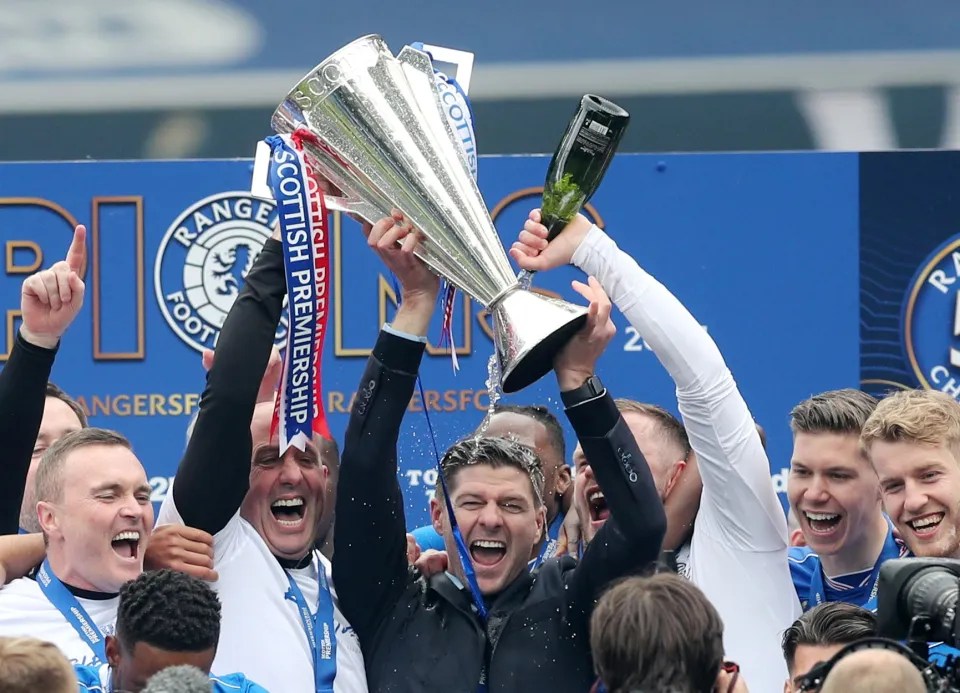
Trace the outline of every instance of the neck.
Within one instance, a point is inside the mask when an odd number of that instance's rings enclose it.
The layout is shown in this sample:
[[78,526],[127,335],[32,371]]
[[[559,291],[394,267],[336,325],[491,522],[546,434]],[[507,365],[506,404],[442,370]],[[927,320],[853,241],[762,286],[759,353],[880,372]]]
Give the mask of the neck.
[[297,559],[280,557],[275,555],[275,557],[283,569],[300,569],[308,567],[311,563],[313,558],[312,551],[308,551],[305,555]]
[[889,529],[888,524],[882,514],[878,513],[876,518],[869,530],[860,541],[852,545],[845,546],[843,550],[834,555],[820,555],[821,562],[824,574],[831,577],[848,574],[873,568],[877,561],[885,543]]
[[72,592],[76,594],[75,590],[101,594],[115,593],[114,588],[107,591],[89,581],[82,575],[78,566],[57,552],[50,550],[48,554],[48,560],[51,571]]

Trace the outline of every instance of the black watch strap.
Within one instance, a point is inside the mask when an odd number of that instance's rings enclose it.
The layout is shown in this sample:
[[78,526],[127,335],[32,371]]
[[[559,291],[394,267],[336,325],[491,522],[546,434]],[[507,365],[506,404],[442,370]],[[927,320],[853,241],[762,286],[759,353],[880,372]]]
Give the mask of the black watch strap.
[[561,399],[565,408],[569,408],[590,400],[594,399],[604,394],[605,389],[601,381],[597,375],[591,375],[584,384],[577,388],[569,391],[561,392]]

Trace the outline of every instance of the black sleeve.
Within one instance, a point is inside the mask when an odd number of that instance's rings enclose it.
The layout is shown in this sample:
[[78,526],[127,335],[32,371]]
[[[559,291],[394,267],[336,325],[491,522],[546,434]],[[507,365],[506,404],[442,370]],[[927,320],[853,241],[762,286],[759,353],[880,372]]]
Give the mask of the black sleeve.
[[55,357],[57,349],[47,349],[27,343],[17,332],[10,355],[0,374],[0,458],[0,534],[17,534],[19,527],[20,511],[23,500],[25,483],[42,420],[46,395],[46,387]]
[[588,619],[596,600],[614,580],[649,569],[657,560],[666,528],[665,512],[648,465],[610,395],[605,395],[566,410],[566,412],[608,505],[610,517],[590,543],[571,579],[570,599],[579,605]]
[[244,286],[228,314],[218,339],[213,366],[208,373],[195,427],[177,472],[173,489],[176,507],[185,524],[214,534],[223,528],[239,508],[248,488],[252,449],[250,426],[260,384],[269,359],[286,289],[281,243],[272,239],[267,241],[246,277]]
[[397,475],[397,443],[402,419],[413,393],[417,373],[425,345],[382,331],[360,382],[346,431],[336,500],[337,527],[334,537],[333,575],[342,611],[357,633],[362,646],[366,647],[375,635],[381,620],[389,617],[394,603],[401,597],[407,579],[406,530],[402,495]]

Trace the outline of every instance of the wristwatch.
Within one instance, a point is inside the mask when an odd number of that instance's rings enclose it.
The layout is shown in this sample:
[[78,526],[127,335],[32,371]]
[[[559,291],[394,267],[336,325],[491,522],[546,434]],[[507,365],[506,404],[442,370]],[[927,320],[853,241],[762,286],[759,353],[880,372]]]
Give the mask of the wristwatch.
[[605,388],[597,375],[593,375],[588,378],[584,384],[577,388],[569,391],[561,392],[561,399],[565,408],[568,408],[603,395],[605,392]]

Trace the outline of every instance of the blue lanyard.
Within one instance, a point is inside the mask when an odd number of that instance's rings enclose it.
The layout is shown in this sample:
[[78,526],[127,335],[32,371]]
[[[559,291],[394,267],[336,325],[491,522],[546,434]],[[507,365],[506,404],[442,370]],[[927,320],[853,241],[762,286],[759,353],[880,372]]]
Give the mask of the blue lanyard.
[[[333,603],[323,564],[318,561],[318,601],[316,614],[312,615],[300,588],[291,574],[285,570],[291,588],[284,596],[296,603],[301,622],[313,655],[313,665],[315,676],[315,689],[317,693],[332,692],[336,673],[336,640]],[[318,625],[320,638],[318,643],[317,636]]]
[[[877,596],[879,584],[879,575],[881,566],[887,559],[897,557],[900,552],[891,528],[888,533],[883,547],[871,572],[869,580],[872,586],[868,600],[861,606],[867,610],[875,612],[877,608]],[[826,601],[826,591],[824,584],[822,566],[818,556],[817,564],[812,573],[808,599],[807,608],[812,608]]]
[[564,521],[565,513],[560,512],[549,526],[546,538],[537,557],[528,563],[528,569],[532,571],[541,565],[543,561],[554,556],[556,552],[556,548],[560,531]]
[[47,600],[59,611],[80,637],[89,646],[95,657],[95,664],[107,663],[103,634],[74,596],[53,573],[46,558],[37,573],[36,581]]

